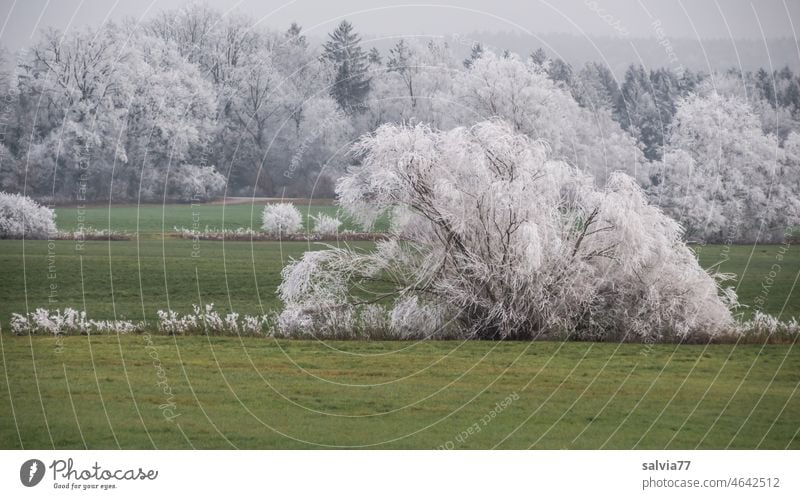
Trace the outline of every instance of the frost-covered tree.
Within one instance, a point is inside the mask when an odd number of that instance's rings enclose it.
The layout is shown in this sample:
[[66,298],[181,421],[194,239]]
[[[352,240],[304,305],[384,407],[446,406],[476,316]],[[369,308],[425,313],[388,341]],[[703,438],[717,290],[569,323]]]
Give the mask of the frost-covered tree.
[[27,150],[17,152],[18,157],[25,156],[28,167],[28,187],[34,194],[58,197],[58,190],[68,192],[73,200],[79,191],[98,199],[108,198],[108,189],[115,161],[123,157],[118,146],[118,138],[124,126],[126,101],[131,97],[132,90],[126,66],[134,49],[124,44],[114,25],[107,25],[97,29],[86,29],[63,34],[54,30],[46,30],[31,50],[22,55],[18,70],[18,85],[20,96],[20,114],[29,114],[25,123],[32,128],[20,132],[35,137],[32,142],[23,141]]
[[551,147],[551,156],[555,159],[564,160],[592,174],[601,186],[613,171],[620,170],[630,173],[645,186],[648,182],[648,173],[645,161],[633,138],[611,119],[610,111],[600,108],[590,109],[579,106],[568,91],[560,88],[548,77],[543,67],[531,61],[524,62],[513,56],[503,58],[487,51],[472,63],[469,70],[456,75],[453,84],[456,101],[461,105],[451,105],[450,115],[460,124],[467,124],[498,116],[509,122],[516,131],[546,142]]
[[780,242],[787,227],[798,223],[800,214],[800,194],[792,188],[792,170],[782,168],[784,151],[778,147],[777,137],[763,134],[759,121],[747,103],[735,97],[727,97],[709,90],[705,95],[692,95],[679,104],[668,138],[660,183],[653,191],[653,200],[687,227],[687,237],[712,242]]
[[607,66],[597,63],[588,63],[575,75],[573,94],[580,105],[592,108],[603,108],[609,110],[613,110],[619,94],[619,84],[611,71]]
[[[210,141],[213,132],[216,103],[212,85],[205,79],[197,66],[184,60],[174,44],[155,38],[142,36],[135,39],[139,50],[132,54],[125,69],[132,88],[131,97],[125,102],[124,131],[117,144],[117,162],[115,166],[115,186],[111,199],[138,199],[151,200],[162,199],[167,180],[183,164],[190,164],[202,155],[202,151]],[[205,175],[201,178],[216,182],[208,187],[212,192],[220,187],[214,176]]]
[[167,199],[197,202],[209,201],[222,194],[226,183],[226,178],[212,166],[201,166],[184,164],[168,172],[169,178],[168,184]]
[[283,325],[300,324],[312,333],[330,334],[359,322],[368,308],[382,303],[394,334],[403,337],[463,337],[528,339],[540,337],[564,337],[625,340],[696,338],[723,332],[734,324],[728,306],[736,302],[732,290],[722,292],[715,278],[700,268],[694,254],[681,239],[681,227],[648,202],[635,180],[622,173],[611,174],[603,190],[596,188],[590,176],[575,167],[548,158],[548,148],[501,121],[490,121],[441,133],[424,125],[408,126],[385,125],[359,142],[354,153],[360,160],[338,184],[339,201],[347,213],[368,227],[381,213],[391,212],[393,223],[392,236],[370,252],[341,248],[310,252],[284,269],[279,293],[285,304]]
[[298,232],[302,229],[302,216],[299,210],[291,203],[273,203],[265,206],[262,213],[262,229],[267,232],[275,236],[282,237],[294,234]]
[[453,75],[463,70],[452,55],[446,44],[432,41],[425,44],[414,41],[401,40],[391,51],[386,71],[377,71],[372,78],[366,117],[367,121],[366,130],[372,130],[387,122],[397,123],[415,121],[441,125],[445,116],[450,116],[446,120],[452,123],[453,109],[460,104],[454,102],[452,81]]
[[394,47],[390,49],[387,65],[388,70],[398,74],[406,87],[412,108],[416,107],[416,97],[414,91],[416,77],[420,70],[419,64],[415,62],[415,54],[413,49],[406,43],[404,39],[400,39]]
[[33,239],[45,239],[56,232],[55,215],[53,210],[38,203],[26,196],[19,194],[10,194],[0,191],[0,239],[14,239],[18,238]]

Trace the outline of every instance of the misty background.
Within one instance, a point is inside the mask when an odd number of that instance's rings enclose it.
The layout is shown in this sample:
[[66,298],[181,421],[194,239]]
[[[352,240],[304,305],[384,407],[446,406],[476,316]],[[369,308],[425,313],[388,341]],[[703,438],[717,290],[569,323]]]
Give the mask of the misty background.
[[[795,20],[800,19],[800,2],[769,0],[754,2],[739,0],[719,1],[715,0],[673,1],[638,0],[498,1],[457,0],[420,5],[381,0],[345,0],[333,2],[310,1],[208,0],[201,3],[228,15],[242,13],[254,19],[254,27],[284,30],[294,21],[301,26],[310,43],[319,45],[343,18],[352,22],[361,33],[364,47],[388,50],[400,36],[447,40],[457,55],[466,57],[473,43],[479,42],[495,50],[527,54],[541,47],[550,55],[578,67],[590,61],[602,63],[619,77],[632,62],[651,68],[668,66],[707,71],[735,68],[750,71],[762,67],[777,69],[786,66],[800,68],[800,47],[797,42]],[[155,0],[140,2],[96,0],[4,0],[0,5],[0,44],[13,54],[33,43],[42,28],[53,27],[65,32],[125,19],[127,23],[145,23],[164,10],[177,8],[188,3],[184,0]]]

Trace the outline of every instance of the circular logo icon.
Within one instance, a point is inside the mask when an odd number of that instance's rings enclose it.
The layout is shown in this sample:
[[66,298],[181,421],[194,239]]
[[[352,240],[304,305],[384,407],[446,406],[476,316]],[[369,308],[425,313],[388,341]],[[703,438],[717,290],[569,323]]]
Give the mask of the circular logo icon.
[[45,470],[45,466],[43,462],[37,459],[30,459],[23,463],[20,469],[20,479],[23,485],[27,487],[33,487],[40,483],[40,482],[44,476]]

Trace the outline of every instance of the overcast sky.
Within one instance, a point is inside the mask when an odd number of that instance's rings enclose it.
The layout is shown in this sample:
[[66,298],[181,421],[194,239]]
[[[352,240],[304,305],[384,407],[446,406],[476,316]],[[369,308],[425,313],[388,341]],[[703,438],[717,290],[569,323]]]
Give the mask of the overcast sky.
[[[760,38],[795,37],[794,31],[800,31],[800,0],[586,0],[466,0],[403,2],[383,0],[206,0],[207,4],[222,11],[239,10],[252,16],[264,25],[283,29],[296,20],[312,35],[324,36],[341,18],[347,18],[365,35],[451,34],[478,31],[512,31],[522,33],[546,33],[561,32],[592,37],[602,35],[641,37],[656,37],[653,23],[658,20],[665,36],[695,38]],[[188,2],[180,0],[0,0],[0,43],[13,51],[30,44],[39,29],[45,26],[73,29],[127,16],[146,18],[163,9],[175,8]]]

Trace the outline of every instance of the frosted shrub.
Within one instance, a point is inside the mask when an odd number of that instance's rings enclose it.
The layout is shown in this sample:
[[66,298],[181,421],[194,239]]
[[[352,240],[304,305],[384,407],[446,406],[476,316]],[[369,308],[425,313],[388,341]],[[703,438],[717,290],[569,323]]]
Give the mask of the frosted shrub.
[[320,325],[324,324],[325,320],[318,320],[315,326],[314,317],[301,307],[288,305],[279,315],[277,322],[277,331],[281,336],[288,337],[301,337],[311,335],[317,330],[321,329]]
[[74,231],[60,231],[54,234],[50,234],[50,239],[61,240],[73,240],[77,241],[92,240],[115,240],[113,241],[127,240],[131,240],[131,235],[127,233],[105,229],[96,229],[91,227],[87,227],[80,230]]
[[408,126],[385,125],[359,142],[354,151],[359,161],[337,184],[337,195],[347,214],[368,227],[384,212],[395,220],[389,240],[377,242],[374,252],[345,247],[307,253],[284,269],[278,291],[288,310],[294,310],[307,326],[320,327],[331,310],[360,310],[370,304],[395,301],[390,313],[392,332],[399,337],[427,337],[445,323],[451,330],[446,334],[489,339],[576,338],[629,341],[662,341],[713,336],[735,327],[730,309],[737,305],[734,291],[722,289],[721,283],[730,276],[706,273],[682,239],[682,227],[648,202],[634,179],[620,172],[610,173],[603,188],[598,188],[588,174],[560,161],[549,160],[547,146],[515,132],[507,123],[492,121],[440,133],[424,125]]
[[420,304],[416,295],[411,297],[398,300],[391,312],[390,319],[390,330],[398,337],[403,339],[418,338],[431,338],[440,333],[443,323],[442,311],[435,305]]
[[[213,304],[208,304],[202,308],[193,304],[193,313],[183,314],[169,310],[157,310],[158,321],[157,328],[160,332],[171,335],[180,335],[196,333],[207,334],[217,334],[248,335],[255,336],[272,334],[275,323],[272,315],[266,314],[258,316],[244,315],[234,312],[227,313],[223,318],[215,309]],[[143,322],[136,323],[124,320],[89,320],[84,312],[69,308],[52,311],[40,308],[29,314],[12,314],[10,325],[12,333],[19,335],[39,334],[58,335],[81,334],[125,334],[144,331],[146,326]]]
[[183,314],[170,310],[157,310],[158,322],[158,330],[169,335],[182,335],[198,333],[205,334],[259,335],[272,333],[273,321],[270,315],[255,316],[243,315],[235,312],[231,312],[222,317],[215,309],[211,302],[202,308],[196,305],[192,305],[192,313]]
[[228,331],[234,334],[239,334],[239,314],[234,312],[226,315],[224,321],[224,326],[223,330]]
[[16,335],[20,335],[31,334],[31,325],[29,320],[27,316],[16,313],[13,313],[11,318],[10,325],[12,333]]
[[11,194],[0,191],[0,239],[13,239],[17,238],[36,239],[47,239],[48,234],[56,234],[55,214],[52,209],[42,206],[28,197],[18,194]]
[[200,307],[196,305],[193,305],[194,316],[198,318],[198,322],[202,327],[204,331],[216,333],[225,332],[225,323],[218,313],[213,309],[214,307],[213,302],[205,305],[204,311],[201,311]]
[[[180,318],[178,313],[173,311],[165,311],[159,310],[157,313],[159,320],[159,325],[158,327],[159,331],[174,335],[184,333],[190,330],[189,324],[184,320]],[[196,320],[192,326],[192,329],[196,328]]]
[[339,233],[339,229],[342,223],[338,218],[332,217],[322,213],[318,213],[317,217],[312,217],[314,224],[313,230],[315,234],[327,236],[334,236]]
[[144,324],[121,320],[89,320],[84,311],[67,308],[62,311],[58,309],[54,311],[38,308],[33,312],[25,315],[12,313],[11,326],[12,333],[19,335],[32,335],[37,334],[60,335],[82,334],[83,335],[108,333],[117,334],[123,334],[136,332],[142,330]]
[[178,166],[169,172],[168,194],[171,198],[182,201],[208,201],[220,195],[224,190],[226,183],[226,178],[212,166],[199,166],[186,164]]
[[756,310],[751,319],[743,323],[739,329],[739,333],[744,335],[762,339],[780,339],[792,341],[796,341],[800,336],[800,323],[793,317],[787,321],[782,321],[771,315]]
[[299,210],[291,203],[277,203],[266,205],[262,213],[262,229],[270,234],[281,237],[297,233],[302,229],[302,216]]
[[263,232],[256,231],[248,227],[240,227],[233,229],[212,229],[207,226],[202,230],[191,228],[173,226],[173,230],[179,238],[194,240],[215,240],[219,241],[226,240],[257,240],[264,236]]
[[128,334],[142,331],[144,327],[142,323],[137,324],[129,321],[119,320],[114,320],[98,321],[92,320],[91,323],[93,333],[120,334]]
[[389,315],[384,307],[376,304],[369,304],[361,308],[361,314],[359,318],[359,325],[363,336],[368,337],[384,337],[391,336]]

